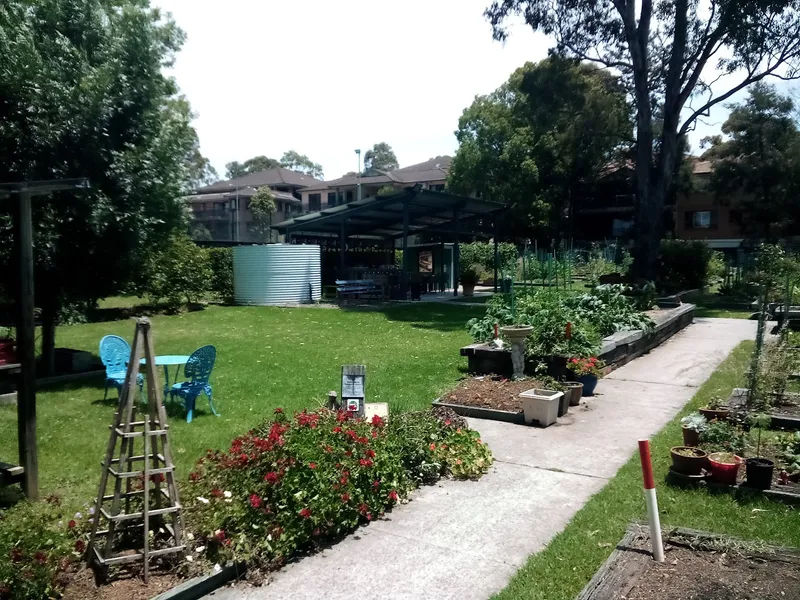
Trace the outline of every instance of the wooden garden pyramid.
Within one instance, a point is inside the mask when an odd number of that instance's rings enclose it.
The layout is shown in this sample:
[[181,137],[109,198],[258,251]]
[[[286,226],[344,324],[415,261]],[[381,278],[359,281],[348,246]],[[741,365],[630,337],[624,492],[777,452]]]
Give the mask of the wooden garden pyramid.
[[[147,582],[150,558],[171,553],[183,553],[181,509],[168,437],[168,426],[162,396],[162,390],[158,382],[150,323],[147,318],[139,318],[137,323],[125,380],[113,422],[102,470],[88,552],[88,562],[101,568],[122,563],[143,561],[143,579]],[[144,409],[144,404],[137,405],[137,380],[141,358],[145,358],[146,406],[140,420],[136,420],[137,408]]]

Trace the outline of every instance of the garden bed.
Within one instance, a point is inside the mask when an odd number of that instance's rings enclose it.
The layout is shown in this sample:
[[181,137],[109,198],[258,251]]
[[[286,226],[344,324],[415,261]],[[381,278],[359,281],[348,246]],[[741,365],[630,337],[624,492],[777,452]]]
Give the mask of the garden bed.
[[[769,412],[771,419],[770,427],[774,429],[800,430],[800,403],[793,400],[798,397],[793,394],[787,394],[785,399],[779,401],[773,406]],[[748,392],[748,388],[734,388],[726,403],[729,410],[733,411],[742,410]]]
[[[651,332],[646,333],[641,330],[628,330],[618,332],[603,339],[599,357],[612,370],[625,364],[658,346],[691,323],[694,318],[695,305],[685,304],[676,308],[664,310],[648,311],[655,324]],[[460,355],[468,357],[468,368],[470,373],[480,375],[495,374],[510,376],[512,372],[510,350],[496,348],[486,343],[475,343],[461,348]],[[526,371],[532,373],[539,361],[535,358],[526,360]],[[550,372],[558,365],[551,365]],[[552,376],[558,376],[554,373],[548,373]]]
[[760,543],[746,542],[729,537],[682,529],[678,529],[665,535],[665,563],[656,563],[650,555],[649,528],[635,525],[628,531],[609,558],[580,594],[576,600],[682,600],[693,598],[707,600],[737,600],[750,598],[762,600],[774,600],[800,597],[800,552],[793,549],[771,547]]
[[534,380],[528,379],[515,381],[499,376],[480,376],[465,379],[454,389],[444,394],[440,398],[433,402],[433,407],[442,406],[452,409],[459,415],[521,424],[524,423],[522,404],[519,394],[540,385]]

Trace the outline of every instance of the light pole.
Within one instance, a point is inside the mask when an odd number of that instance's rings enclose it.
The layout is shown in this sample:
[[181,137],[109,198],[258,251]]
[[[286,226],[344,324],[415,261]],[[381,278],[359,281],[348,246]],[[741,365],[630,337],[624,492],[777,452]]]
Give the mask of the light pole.
[[361,150],[356,148],[355,153],[357,154],[358,160],[357,183],[357,200],[361,201]]

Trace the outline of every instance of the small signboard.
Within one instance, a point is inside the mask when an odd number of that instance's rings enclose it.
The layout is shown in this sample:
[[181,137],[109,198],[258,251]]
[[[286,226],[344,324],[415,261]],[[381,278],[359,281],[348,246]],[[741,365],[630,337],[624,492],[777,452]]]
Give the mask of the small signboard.
[[366,369],[365,365],[346,365],[342,367],[342,386],[341,403],[345,409],[356,417],[364,417],[365,388],[365,373]]

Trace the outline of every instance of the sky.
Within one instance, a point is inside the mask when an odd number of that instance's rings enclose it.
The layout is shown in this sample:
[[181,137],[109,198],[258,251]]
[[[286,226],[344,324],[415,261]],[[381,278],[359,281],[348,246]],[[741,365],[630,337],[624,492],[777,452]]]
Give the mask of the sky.
[[[171,71],[193,108],[202,151],[223,178],[226,163],[262,154],[277,159],[291,148],[321,164],[328,180],[358,169],[356,149],[366,150],[379,141],[391,144],[402,167],[456,151],[455,133],[460,115],[476,96],[494,91],[524,62],[544,59],[552,41],[520,22],[512,24],[507,42],[493,41],[490,26],[482,14],[490,0],[206,0],[152,0],[152,4],[170,12],[188,37]],[[695,154],[700,138],[717,132],[728,111],[719,105],[689,137]]]

